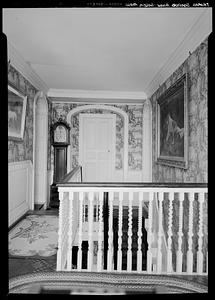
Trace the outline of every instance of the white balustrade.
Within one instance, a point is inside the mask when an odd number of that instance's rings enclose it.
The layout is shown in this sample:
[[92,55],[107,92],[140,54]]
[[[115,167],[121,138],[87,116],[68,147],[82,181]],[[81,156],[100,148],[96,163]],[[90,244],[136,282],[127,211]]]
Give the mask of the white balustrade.
[[189,206],[189,221],[188,242],[187,260],[187,272],[188,274],[192,274],[193,272],[193,236],[193,208],[194,196],[194,192],[190,192],[189,194],[188,192]]
[[99,224],[98,241],[98,245],[97,262],[97,272],[102,271],[103,267],[102,256],[102,245],[103,231],[102,233],[103,227],[103,193],[101,190],[99,193]]
[[178,244],[177,259],[176,272],[179,274],[183,273],[182,272],[182,259],[183,255],[182,250],[182,243],[183,233],[182,229],[183,225],[183,209],[184,193],[180,192],[179,195],[179,222],[178,239]]
[[68,209],[69,220],[68,237],[68,242],[67,259],[67,270],[70,271],[71,271],[72,267],[72,244],[73,230],[72,226],[73,216],[73,200],[74,194],[71,190],[69,193],[69,206],[68,204],[69,210]]
[[89,218],[88,216],[89,222],[88,240],[88,253],[87,264],[87,268],[88,270],[92,270],[93,251],[93,213],[94,207],[93,202],[94,198],[94,194],[93,192],[89,192]]
[[110,192],[109,195],[109,214],[108,231],[108,255],[107,270],[110,271],[113,269],[113,192]]
[[138,242],[137,259],[137,271],[140,272],[142,271],[142,250],[141,252],[142,246],[142,207],[143,197],[143,193],[140,193],[139,196],[138,217]]
[[57,264],[57,270],[59,270],[65,266],[66,262],[66,255],[68,244],[68,236],[67,238],[68,232],[68,228],[69,220],[68,215],[69,209],[68,204],[69,206],[68,197],[68,193],[60,192],[59,195],[60,203],[61,203],[59,207],[59,222],[62,226],[59,226],[58,235],[58,239]]
[[147,260],[147,272],[150,273],[152,272],[152,246],[151,248],[152,240],[152,222],[153,210],[152,212],[153,204],[153,198],[154,194],[155,193],[151,192],[149,194],[149,200],[148,217],[148,239],[147,237],[148,243]]
[[117,270],[120,271],[122,270],[122,238],[123,232],[122,232],[123,214],[123,192],[119,192],[119,209],[118,226],[118,244],[117,261]]
[[84,194],[85,193],[81,192],[79,194],[79,222],[78,239],[78,248],[77,265],[77,269],[80,270],[81,270],[82,266],[82,234],[83,218],[83,200]]
[[172,192],[170,193],[169,194],[169,210],[168,227],[168,233],[167,248],[168,246],[167,253],[167,272],[170,273],[172,272],[172,221],[173,207],[174,193]]
[[203,272],[203,254],[202,250],[203,240],[203,212],[204,194],[202,193],[201,192],[198,196],[199,204],[199,221],[198,242],[197,260],[197,270],[198,274],[204,273]]
[[[57,257],[57,271],[82,271],[83,265],[87,266],[87,271],[108,272],[129,272],[163,274],[197,274],[206,275],[208,268],[208,260],[207,250],[203,244],[203,206],[207,189],[205,188],[173,187],[154,186],[134,187],[119,187],[107,184],[105,188],[101,186],[77,186],[59,186],[59,196],[60,200],[59,213],[58,248]],[[107,261],[107,269],[104,271],[104,214],[103,210],[104,204],[104,193],[108,193],[108,207],[109,211],[108,222],[108,238]],[[122,259],[123,247],[123,208],[128,208],[128,218],[127,247],[127,263]],[[148,210],[147,231],[147,242],[148,246],[146,257],[143,253],[143,249],[145,248],[143,236],[143,208]],[[187,253],[183,253],[183,241],[185,238],[183,223],[186,214],[188,221],[188,243]],[[195,239],[198,243],[197,260],[197,267],[194,272],[193,265],[194,261],[193,256],[193,239],[195,233]],[[72,265],[72,256],[73,246],[78,246],[77,261],[77,267],[74,269]],[[135,227],[137,223],[137,248],[132,250],[132,241]],[[174,210],[178,207],[178,214],[176,211],[176,217],[178,219],[178,229],[172,227],[177,221],[173,223],[173,206]],[[137,257],[136,269],[132,270],[133,251],[137,251],[136,259]],[[194,217],[198,218],[198,227],[197,234],[193,231]],[[195,200],[198,201],[198,214],[194,216],[193,209]],[[114,242],[114,226],[118,226],[118,241]],[[83,252],[83,242],[87,242],[88,246],[86,258]],[[187,195],[189,205],[188,210],[183,209]],[[186,269],[182,269],[183,263],[183,257],[186,258]],[[115,252],[117,263],[114,270],[113,265]],[[146,259],[146,270],[141,269],[145,259]],[[116,216],[113,210],[117,207],[118,214]],[[87,264],[82,264],[82,259],[87,260]],[[93,248],[94,243],[98,245],[97,250]],[[176,269],[177,270],[173,270],[173,258]],[[196,199],[194,198],[195,193],[199,196]],[[178,198],[179,206],[175,205]],[[203,267],[206,259],[206,269]],[[167,207],[167,211],[162,210]]]
[[132,270],[132,207],[133,193],[131,192],[129,192],[129,202],[128,219],[128,243],[127,260],[127,270],[130,271]]
[[162,242],[163,232],[162,228],[163,216],[163,204],[164,194],[163,192],[159,192],[158,195],[159,195],[158,199],[159,203],[159,209],[158,232],[158,241],[157,258],[157,273],[161,273],[162,269]]

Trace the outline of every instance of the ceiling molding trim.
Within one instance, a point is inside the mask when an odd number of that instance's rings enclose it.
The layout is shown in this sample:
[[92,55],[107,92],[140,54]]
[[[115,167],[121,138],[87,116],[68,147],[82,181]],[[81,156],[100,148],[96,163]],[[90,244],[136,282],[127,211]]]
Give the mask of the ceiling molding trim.
[[160,70],[157,73],[152,80],[148,85],[146,89],[146,93],[150,98],[154,92],[158,89],[160,85],[164,83],[165,81],[188,57],[190,52],[192,53],[200,44],[203,40],[209,36],[212,31],[212,9],[206,8],[200,16],[188,31],[183,40],[171,55]]
[[10,61],[10,64],[26,78],[33,86],[39,90],[44,92],[46,95],[49,89],[42,79],[39,77],[31,67],[10,43],[8,42],[8,61]]
[[109,105],[112,104],[131,105],[143,105],[143,104],[145,100],[141,99],[137,100],[138,99],[133,100],[123,99],[96,99],[92,98],[88,99],[84,98],[63,98],[61,97],[57,98],[49,97],[49,100],[53,103],[57,104],[66,103],[85,104],[105,104]]
[[[98,99],[101,101],[101,99],[114,99],[118,100],[119,99],[124,100],[122,99],[133,100],[140,100],[142,101],[148,98],[145,92],[134,92],[114,91],[109,91],[99,90],[101,91],[95,90],[80,90],[60,89],[49,89],[48,93],[48,97],[68,98],[72,98],[85,99],[84,102],[87,99]],[[93,100],[88,100],[91,101]]]

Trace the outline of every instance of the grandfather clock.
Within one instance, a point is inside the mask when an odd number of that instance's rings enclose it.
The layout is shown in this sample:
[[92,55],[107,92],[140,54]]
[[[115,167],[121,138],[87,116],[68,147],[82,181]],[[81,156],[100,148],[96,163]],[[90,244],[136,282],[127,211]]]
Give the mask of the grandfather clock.
[[58,183],[62,180],[67,173],[67,148],[70,143],[70,126],[66,122],[61,119],[59,119],[59,121],[51,125],[51,143],[54,148],[54,168],[53,183],[51,187],[51,193],[50,206],[53,207],[59,207],[59,197],[56,185]]

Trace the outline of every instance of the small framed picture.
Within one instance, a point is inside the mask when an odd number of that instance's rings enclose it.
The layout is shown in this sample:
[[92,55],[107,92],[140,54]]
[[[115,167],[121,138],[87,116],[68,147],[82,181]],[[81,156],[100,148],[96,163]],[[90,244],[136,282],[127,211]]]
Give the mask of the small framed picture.
[[22,140],[24,135],[25,120],[26,112],[27,96],[25,96],[9,85],[8,86],[8,138],[11,139]]
[[180,79],[165,92],[161,95],[157,101],[156,113],[157,127],[157,132],[156,137],[157,143],[157,163],[172,166],[186,169],[188,166],[188,124],[187,91],[188,90],[187,83],[187,74],[184,74]]

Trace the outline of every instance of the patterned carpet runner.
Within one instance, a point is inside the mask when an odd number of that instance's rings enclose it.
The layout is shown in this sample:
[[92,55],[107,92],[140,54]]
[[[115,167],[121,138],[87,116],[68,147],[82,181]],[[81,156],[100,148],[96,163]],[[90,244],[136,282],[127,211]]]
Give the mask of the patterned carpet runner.
[[12,229],[9,233],[9,254],[15,256],[37,256],[48,257],[53,255],[57,253],[58,231],[58,217],[51,215],[28,215]]

